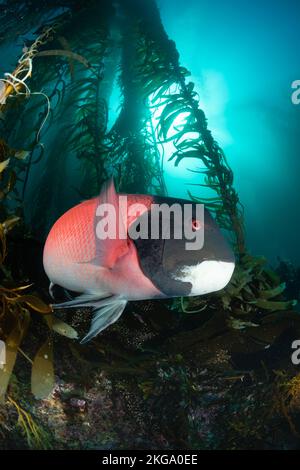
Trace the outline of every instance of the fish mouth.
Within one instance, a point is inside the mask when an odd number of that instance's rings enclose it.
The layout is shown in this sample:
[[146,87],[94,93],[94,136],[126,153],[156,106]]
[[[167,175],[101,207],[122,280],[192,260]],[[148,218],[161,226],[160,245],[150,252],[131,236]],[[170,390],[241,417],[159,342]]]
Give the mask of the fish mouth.
[[198,295],[203,295],[222,290],[227,286],[231,279],[235,268],[235,261],[229,261],[206,260],[195,265],[184,266],[172,277],[178,281],[191,283],[192,287],[189,296]]

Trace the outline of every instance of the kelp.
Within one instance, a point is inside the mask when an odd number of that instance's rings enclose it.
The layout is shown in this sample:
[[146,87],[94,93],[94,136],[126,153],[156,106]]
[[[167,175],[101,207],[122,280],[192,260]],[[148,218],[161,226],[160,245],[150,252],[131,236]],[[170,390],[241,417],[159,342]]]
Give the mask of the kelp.
[[[31,166],[39,160],[44,152],[44,146],[41,140],[41,133],[52,113],[50,100],[53,96],[49,96],[40,89],[35,90],[31,89],[30,81],[36,64],[36,59],[41,50],[49,42],[51,42],[57,30],[61,29],[62,23],[54,22],[47,27],[33,40],[24,47],[16,68],[12,73],[6,72],[0,81],[5,88],[1,101],[0,109],[3,117],[1,124],[2,129],[1,134],[5,138],[7,143],[13,148],[15,142],[21,142],[27,150],[20,150],[15,153],[16,158],[21,160],[14,165],[13,170],[16,176],[17,184],[15,188],[16,193],[14,198],[17,206],[23,203],[30,170]],[[46,106],[45,110],[31,118],[31,128],[29,133],[25,134],[28,129],[28,109],[36,109],[36,102],[37,98],[41,98],[42,106]],[[37,105],[41,107],[41,101]],[[36,154],[40,155],[36,159]],[[20,138],[20,131],[22,135]]]
[[[11,95],[19,99],[41,93],[41,89],[51,86],[53,92],[47,97],[48,109],[33,139],[17,153],[24,156],[15,166],[15,174],[20,184],[24,170],[22,198],[26,203],[25,193],[30,167],[43,158],[47,159],[46,166],[37,184],[30,192],[39,195],[34,214],[30,215],[32,225],[37,229],[51,223],[51,215],[62,199],[58,190],[52,192],[51,181],[68,176],[67,155],[73,155],[82,162],[83,184],[77,189],[81,196],[91,197],[97,194],[102,183],[110,174],[114,174],[120,190],[140,192],[154,188],[157,193],[165,191],[163,176],[163,158],[160,164],[159,146],[171,141],[175,149],[170,158],[176,167],[185,159],[197,159],[202,165],[200,172],[204,179],[199,185],[210,189],[216,194],[212,198],[196,198],[190,193],[191,200],[204,203],[215,216],[221,227],[234,234],[236,248],[241,258],[245,252],[243,215],[238,196],[233,186],[233,174],[224,154],[208,129],[205,114],[199,107],[199,99],[192,82],[187,81],[190,72],[180,65],[178,53],[174,42],[169,40],[160,21],[158,11],[154,2],[148,1],[146,8],[149,14],[142,13],[137,2],[121,2],[120,8],[127,20],[118,25],[123,39],[116,45],[111,34],[110,22],[114,13],[112,9],[104,10],[93,2],[87,8],[82,4],[77,12],[72,2],[66,3],[67,13],[46,23],[40,31],[38,37],[27,44],[14,72],[6,74],[6,78],[2,80],[1,100],[4,110],[8,106]],[[272,298],[277,296],[280,286],[266,284],[264,293],[261,278],[254,279],[252,271],[250,282],[260,286],[252,291],[248,284],[239,289],[243,280],[249,273],[244,256],[222,301],[225,308],[243,290],[243,296],[248,295],[245,309],[256,307],[265,310],[290,308],[293,304],[283,302],[274,304]],[[119,115],[110,132],[107,132],[109,92],[106,96],[101,87],[105,81],[105,63],[107,54],[118,56],[118,49],[122,50],[119,78],[123,101]],[[33,154],[40,145],[41,130],[49,117],[51,129],[53,119],[59,120],[61,124],[59,141],[44,154],[43,149],[34,162]],[[24,135],[23,114],[33,118],[39,108],[38,103],[18,113],[20,128],[9,140],[22,140],[27,143],[33,130],[28,129],[28,135]],[[160,113],[156,127],[152,121],[151,114],[159,109]],[[1,164],[4,170],[9,163],[6,152]],[[9,123],[16,113],[12,110],[12,117],[8,115],[4,121]],[[101,11],[105,12],[101,22],[97,21]],[[30,8],[19,1],[20,8]],[[184,116],[180,123],[176,124],[178,118]]]
[[17,424],[25,438],[27,442],[29,448],[34,449],[46,450],[51,448],[48,437],[44,431],[37,425],[30,413],[26,410],[10,396],[8,396],[8,400],[9,404],[13,406],[18,414],[18,420]]
[[31,385],[32,392],[37,399],[43,399],[48,397],[53,390],[55,381],[54,378],[53,355],[53,343],[51,338],[48,338],[45,342],[39,349],[36,355],[32,364]]
[[[190,409],[199,407],[199,395],[211,405],[201,386],[202,364],[212,375],[221,390],[226,382],[242,381],[249,372],[233,369],[229,364],[236,354],[265,354],[293,321],[299,329],[297,313],[290,311],[296,303],[285,298],[285,283],[267,267],[264,259],[246,255],[243,222],[243,210],[233,184],[233,173],[222,150],[211,135],[193,83],[188,81],[189,72],[181,66],[175,44],[166,37],[154,1],[140,2],[125,0],[121,3],[124,18],[118,26],[122,40],[114,36],[112,22],[117,18],[109,0],[103,13],[98,2],[63,1],[67,13],[49,18],[51,9],[62,6],[62,2],[52,0],[49,5],[39,2],[47,19],[35,33],[35,39],[27,41],[16,69],[0,82],[0,95],[2,139],[0,143],[1,202],[12,196],[18,206],[15,212],[7,213],[7,207],[1,207],[0,242],[1,285],[0,296],[2,308],[0,320],[1,335],[7,342],[7,365],[0,373],[0,396],[14,407],[20,416],[19,422],[31,447],[42,447],[37,427],[14,397],[9,385],[20,353],[31,366],[31,390],[36,398],[46,399],[54,388],[53,342],[56,332],[64,337],[64,347],[68,345],[76,360],[85,369],[99,368],[115,380],[124,379],[139,391],[147,409],[159,416],[164,431],[170,440],[178,446],[197,446],[199,431]],[[164,157],[161,153],[164,143],[172,143],[174,150],[169,159],[178,167],[186,159],[199,161],[199,187],[213,191],[211,198],[189,196],[195,201],[204,203],[213,214],[221,227],[232,235],[238,262],[232,281],[225,290],[210,296],[190,298],[151,305],[146,303],[128,306],[128,328],[117,325],[87,346],[82,346],[73,340],[78,338],[77,328],[54,316],[34,286],[14,282],[6,260],[9,241],[7,235],[22,221],[24,209],[31,208],[26,229],[44,234],[57,214],[73,202],[62,197],[66,184],[57,184],[70,178],[70,167],[76,160],[81,177],[75,189],[79,199],[95,196],[104,180],[113,174],[121,191],[164,193]],[[109,103],[113,81],[117,76],[123,97],[118,118],[109,131],[108,126]],[[39,316],[47,325],[46,336],[28,352],[24,340],[29,329]],[[37,19],[30,2],[14,0],[18,15],[25,15],[24,27],[27,32]],[[246,439],[247,427],[234,416],[229,426]],[[141,322],[141,336],[149,337],[133,347],[131,341]],[[170,422],[175,430],[184,430],[187,439],[180,441],[170,428]],[[157,122],[153,122],[153,113],[159,114]],[[13,28],[9,27],[6,35],[13,34]],[[121,344],[125,337],[129,344]],[[35,210],[29,205],[34,200]],[[12,24],[11,11],[8,15]]]
[[203,311],[209,306],[214,306],[217,308],[221,308],[238,317],[253,316],[258,312],[270,312],[290,310],[297,305],[297,299],[287,300],[284,296],[286,284],[281,282],[279,276],[267,266],[267,260],[262,257],[255,257],[248,255],[243,255],[235,269],[232,279],[226,288],[221,291],[208,296],[182,299],[181,308],[187,313]]
[[[89,105],[84,110],[80,108],[81,92],[89,93],[81,87],[74,87],[70,84],[69,89],[63,84],[61,70],[57,71],[57,82],[50,94],[46,95],[48,104],[48,111],[46,115],[36,119],[37,105],[33,104],[28,107],[24,102],[24,98],[41,93],[33,90],[41,90],[42,86],[52,81],[56,74],[55,65],[45,68],[39,66],[44,55],[49,56],[49,49],[54,57],[61,56],[72,60],[77,59],[86,69],[88,64],[83,56],[71,52],[60,54],[50,49],[48,43],[52,44],[61,30],[60,25],[56,24],[43,31],[25,50],[15,71],[11,74],[7,74],[8,81],[3,82],[5,86],[1,99],[4,118],[3,123],[4,134],[10,142],[21,141],[27,150],[19,150],[13,151],[3,139],[1,147],[1,171],[7,175],[10,170],[17,174],[18,186],[22,188],[18,201],[23,204],[30,167],[42,157],[36,158],[36,150],[38,146],[43,147],[40,143],[40,136],[42,128],[46,121],[46,117],[53,118],[54,102],[57,106],[64,101],[64,96],[69,95],[69,106],[77,107],[78,117],[73,126],[73,135],[71,129],[69,140],[74,139],[74,148],[77,143],[77,151],[79,146],[74,137],[75,133],[88,121],[87,110],[92,118],[96,118],[101,127],[101,120],[99,116],[99,101],[94,102],[95,92],[93,87]],[[23,292],[24,286],[20,287],[20,292],[14,287],[9,286],[0,290],[3,309],[0,323],[3,328],[2,336],[7,345],[7,363],[0,373],[1,397],[3,402],[13,372],[18,353],[22,354],[32,366],[31,383],[32,392],[36,398],[45,398],[52,392],[54,385],[53,355],[52,346],[52,331],[73,339],[77,337],[76,331],[64,322],[58,319],[48,315],[52,311],[39,297]],[[31,309],[43,315],[51,332],[44,345],[40,346],[32,360],[20,347],[28,328],[31,317]],[[18,219],[12,215],[1,225],[2,261],[4,261],[7,247],[5,233]],[[11,178],[5,177],[2,193],[6,195],[16,186],[11,184]],[[38,129],[31,128],[27,136],[25,133],[27,127],[23,125],[23,120],[30,121],[30,115],[33,123],[38,122]],[[15,98],[22,101],[21,108],[12,106]],[[97,78],[90,78],[93,86],[99,87]],[[18,118],[19,128],[8,124]],[[83,86],[89,85],[89,79],[85,78],[83,82]],[[98,127],[92,133],[95,142]],[[14,158],[18,159],[14,162],[13,171],[10,164]],[[76,100],[76,96],[79,101],[71,104],[70,99]],[[99,52],[97,43],[93,53]],[[9,271],[2,264],[2,268],[9,275]],[[26,79],[30,79],[30,89]],[[60,42],[66,42],[59,37]],[[92,74],[96,75],[93,67]],[[64,70],[68,74],[68,67]],[[89,143],[84,141],[84,145]]]
[[[202,166],[198,173],[204,176],[204,183],[199,185],[211,189],[217,195],[209,200],[196,198],[190,193],[191,199],[200,203],[204,203],[215,216],[220,226],[233,234],[237,250],[241,254],[245,252],[245,246],[243,222],[243,214],[237,193],[233,186],[233,173],[223,152],[208,130],[205,114],[199,107],[199,99],[192,82],[186,82],[186,78],[190,75],[189,71],[180,65],[178,53],[174,42],[169,40],[157,18],[158,14],[154,3],[149,2],[148,6],[155,17],[156,22],[153,26],[153,20],[145,17],[138,22],[139,32],[138,52],[139,56],[137,81],[139,81],[145,102],[150,107],[151,111],[159,114],[155,131],[158,144],[172,142],[174,150],[169,159],[174,161],[175,166],[178,166],[183,159],[190,158],[200,161]],[[175,123],[180,116],[182,121],[178,124]]]
[[[154,131],[156,145],[163,149],[164,143],[172,143],[174,149],[169,159],[177,167],[185,159],[199,160],[200,169],[194,171],[199,174],[200,182],[195,185],[212,191],[212,197],[196,197],[189,191],[190,200],[204,204],[215,217],[220,227],[231,234],[237,257],[237,267],[232,282],[223,297],[222,308],[227,308],[231,302],[236,303],[242,288],[242,307],[237,307],[253,313],[259,309],[272,311],[289,309],[296,305],[296,301],[272,301],[284,291],[283,286],[278,278],[278,284],[268,278],[268,268],[256,269],[257,259],[246,255],[243,213],[243,208],[233,184],[233,173],[224,153],[209,131],[205,114],[199,107],[199,97],[194,88],[194,83],[186,81],[191,72],[180,65],[179,58],[175,43],[169,40],[160,22],[156,6],[152,1],[146,5],[152,13],[139,18],[140,11],[132,12],[136,20],[137,39],[136,56],[136,74],[135,81],[143,95],[144,103],[156,117],[157,122]],[[199,308],[215,301],[213,296],[206,301],[199,300]],[[239,288],[244,278],[250,277],[246,285]],[[162,170],[164,157],[162,153]],[[193,300],[189,299],[189,303],[193,304]]]
[[300,379],[299,374],[291,376],[289,372],[281,370],[274,370],[275,378],[274,389],[273,412],[274,413],[282,414],[285,418],[293,435],[298,439],[300,438],[300,430],[296,420],[299,407]]
[[122,53],[118,81],[122,97],[122,105],[118,116],[112,128],[105,138],[109,151],[107,156],[112,163],[112,170],[119,188],[122,192],[141,193],[149,192],[160,193],[165,192],[164,176],[161,171],[160,159],[155,135],[152,127],[151,112],[144,102],[142,84],[139,78],[139,38],[140,32],[135,19],[131,19],[125,7],[126,23],[121,28],[122,37],[121,46]]
[[[42,123],[37,119],[42,103],[36,100],[26,104],[22,109],[12,109],[5,115],[4,134],[11,143],[22,142],[30,151],[30,155],[22,170],[17,172],[19,186],[23,183],[21,199],[23,203],[31,205],[34,197],[34,210],[27,214],[27,221],[34,227],[35,233],[45,233],[51,224],[51,216],[66,198],[63,196],[64,186],[59,189],[57,178],[68,177],[68,159],[78,159],[80,181],[75,190],[78,194],[77,199],[88,198],[96,195],[107,178],[110,165],[107,158],[107,147],[103,141],[106,130],[108,114],[107,99],[112,89],[112,81],[103,75],[104,63],[109,52],[114,54],[115,46],[109,36],[110,6],[103,15],[102,5],[95,3],[88,8],[76,9],[72,13],[72,23],[69,15],[65,14],[57,21],[56,16],[42,31],[35,41],[27,41],[25,56],[18,61],[23,62],[30,52],[33,65],[33,71],[30,76],[31,95],[36,95],[43,89],[48,100],[48,111]],[[51,146],[47,138],[49,131],[51,138],[59,141],[59,145]],[[37,171],[34,167],[42,169],[38,180],[32,184],[32,179]],[[60,121],[59,137],[55,139],[55,131],[53,125]],[[10,124],[15,118],[19,122],[12,134]],[[47,145],[39,145],[42,129]],[[57,187],[56,193],[51,192],[51,182]],[[42,41],[46,34],[48,41]],[[30,179],[31,187],[26,188]],[[108,70],[113,71],[109,63]],[[34,122],[39,128],[35,129]],[[27,125],[31,121],[31,128]],[[43,161],[42,166],[37,166]]]
[[[10,380],[14,370],[18,354],[21,353],[32,365],[32,392],[36,397],[45,398],[50,394],[54,386],[53,358],[51,333],[55,331],[60,334],[74,339],[78,335],[73,328],[57,318],[53,318],[51,308],[37,295],[32,290],[32,285],[20,284],[15,282],[11,276],[10,267],[6,265],[8,247],[7,236],[20,221],[20,217],[8,212],[2,201],[0,207],[3,220],[0,224],[0,268],[1,272],[0,289],[0,331],[1,339],[5,341],[6,349],[6,362],[0,372],[0,401],[4,404]],[[33,362],[20,347],[27,333],[32,317],[32,312],[43,315],[50,330],[50,335],[46,343],[40,347]],[[22,151],[13,150],[2,140],[0,144],[0,161],[8,161],[7,165],[2,165],[0,173],[3,194],[9,195],[13,189],[13,185],[7,186],[7,181],[11,181],[10,172],[10,159],[23,157]],[[19,420],[23,426],[28,439],[29,427],[34,435],[34,423],[19,407]],[[15,401],[10,396],[9,401],[18,407]]]
[[[202,200],[215,215],[220,225],[235,234],[239,253],[244,251],[242,216],[237,195],[233,187],[233,174],[222,151],[212,137],[207,127],[205,115],[198,107],[198,97],[193,84],[185,81],[190,72],[180,66],[175,44],[168,39],[159,20],[159,16],[154,2],[148,2],[146,8],[151,13],[148,17],[135,2],[121,2],[120,7],[127,20],[118,24],[123,38],[119,46],[122,51],[119,80],[123,101],[119,115],[111,131],[106,133],[108,101],[109,96],[101,96],[101,85],[105,76],[105,54],[113,54],[113,48],[108,45],[110,13],[103,17],[102,25],[93,28],[94,21],[106,7],[91,4],[86,8],[82,5],[79,13],[72,10],[73,4],[65,5],[73,15],[66,15],[63,31],[61,27],[52,24],[42,35],[53,34],[46,47],[38,40],[39,51],[32,44],[25,53],[24,62],[33,47],[35,54],[35,70],[31,80],[36,90],[55,82],[58,68],[54,64],[60,65],[60,72],[56,80],[56,91],[62,87],[65,99],[60,96],[56,116],[60,121],[62,113],[66,116],[72,113],[72,124],[64,130],[65,139],[59,150],[61,156],[58,163],[56,154],[47,156],[49,170],[39,183],[39,206],[32,221],[45,224],[41,213],[49,214],[52,210],[49,200],[55,208],[57,201],[45,189],[44,179],[48,181],[50,169],[52,178],[57,174],[68,174],[64,163],[67,154],[75,155],[83,162],[84,187],[78,188],[79,194],[88,197],[94,196],[107,176],[113,174],[121,191],[142,192],[152,190],[158,193],[166,192],[163,177],[163,159],[160,155],[161,144],[167,141],[172,142],[175,150],[170,158],[177,166],[185,158],[199,159],[204,165],[205,185],[218,194],[210,200]],[[60,56],[68,58],[72,81],[67,83],[68,70],[58,60]],[[80,72],[74,80],[74,62],[79,62],[87,72]],[[161,109],[158,124],[154,127],[151,116],[156,109]],[[44,56],[55,59],[46,71],[42,61]],[[52,117],[56,94],[49,98]],[[176,118],[185,114],[185,121],[175,126]],[[28,180],[28,169],[32,162],[30,158],[24,185]]]

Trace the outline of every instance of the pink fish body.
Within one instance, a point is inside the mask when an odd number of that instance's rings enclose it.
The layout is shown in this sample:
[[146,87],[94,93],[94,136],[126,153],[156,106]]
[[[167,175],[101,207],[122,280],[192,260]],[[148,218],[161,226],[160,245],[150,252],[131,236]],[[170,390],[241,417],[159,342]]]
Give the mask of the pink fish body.
[[[57,284],[66,289],[80,293],[78,297],[62,304],[53,305],[54,308],[92,306],[95,310],[90,330],[82,342],[88,341],[119,318],[125,308],[127,301],[206,294],[223,288],[230,280],[234,267],[234,257],[232,252],[216,224],[207,211],[205,218],[204,231],[206,235],[204,248],[189,252],[185,247],[186,238],[178,240],[175,235],[168,239],[161,237],[134,239],[129,229],[133,226],[137,226],[147,219],[147,225],[153,213],[153,202],[170,206],[176,201],[183,207],[187,201],[143,195],[126,195],[126,206],[122,205],[122,196],[116,193],[113,181],[109,181],[104,187],[99,197],[83,202],[69,210],[59,218],[53,226],[45,242],[43,261],[45,271],[50,281],[50,292],[53,285]],[[106,205],[114,208],[116,215],[116,236],[99,237],[97,231],[98,209]],[[197,226],[198,220],[192,219],[174,222],[174,227]],[[170,222],[170,214],[165,216],[164,222]],[[133,206],[135,210],[130,211]]]
[[[100,255],[97,261],[96,236],[94,223],[96,208],[101,202],[101,198],[95,198],[84,202],[72,208],[60,217],[50,231],[44,249],[44,267],[47,274],[52,283],[76,292],[85,292],[90,291],[120,295],[129,300],[136,300],[147,299],[162,295],[140,269],[137,251],[131,239],[123,240],[115,240],[109,244],[113,248],[107,247],[106,241],[97,241],[98,244],[103,244],[105,257]],[[146,199],[141,197],[138,201],[147,206],[152,202],[150,197]],[[128,196],[129,206],[137,201],[138,196]],[[127,218],[127,225],[133,222]]]

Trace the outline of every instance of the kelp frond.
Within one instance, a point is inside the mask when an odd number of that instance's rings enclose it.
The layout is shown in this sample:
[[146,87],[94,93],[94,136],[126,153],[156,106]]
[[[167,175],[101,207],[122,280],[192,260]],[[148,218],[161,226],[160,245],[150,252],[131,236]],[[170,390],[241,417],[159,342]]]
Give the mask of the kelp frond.
[[46,450],[51,448],[48,436],[43,429],[38,426],[29,412],[27,411],[18,403],[10,396],[8,396],[7,399],[10,404],[14,407],[18,415],[18,421],[17,423],[21,431],[27,442],[29,448],[39,450],[37,449]]
[[[14,282],[6,262],[8,248],[7,235],[21,219],[9,213],[1,206],[1,213],[5,215],[4,220],[0,225],[0,303],[1,307],[0,314],[0,336],[6,345],[6,362],[0,370],[0,401],[5,403],[5,398],[14,369],[19,351],[32,365],[32,392],[36,397],[45,398],[50,394],[54,386],[53,358],[51,337],[54,331],[69,338],[74,338],[78,335],[74,329],[62,321],[52,317],[52,309],[41,298],[31,291],[33,286]],[[27,333],[31,318],[32,311],[44,316],[49,329],[49,338],[40,348],[32,361],[20,347]],[[0,175],[2,186],[2,194],[8,194],[13,188],[13,184],[9,188],[6,183],[7,179],[6,173],[10,172],[9,165],[1,165],[1,160],[6,161],[17,156],[18,152],[10,149],[4,141],[0,141]],[[27,437],[29,433],[28,429],[32,426],[31,430],[34,434],[35,428],[29,417],[20,410],[20,422],[24,427]]]
[[223,152],[208,130],[205,114],[199,107],[199,99],[192,82],[186,82],[186,77],[191,74],[185,68],[180,66],[175,44],[162,34],[162,41],[153,40],[143,21],[140,26],[139,57],[139,72],[138,76],[145,100],[150,107],[152,113],[157,115],[156,133],[158,144],[172,143],[174,150],[169,158],[177,167],[183,159],[197,159],[203,168],[198,172],[204,176],[204,183],[198,185],[212,189],[216,196],[208,200],[201,198],[196,198],[189,192],[191,199],[200,203],[204,203],[215,216],[220,226],[234,234],[237,249],[240,254],[245,253],[245,247],[242,211],[237,193],[233,186],[233,173]]
[[242,319],[255,316],[256,312],[272,312],[291,309],[297,305],[297,300],[286,300],[283,295],[286,287],[285,283],[280,282],[279,276],[267,266],[267,262],[265,258],[261,257],[253,257],[249,255],[244,255],[237,266],[230,282],[226,288],[221,291],[209,296],[189,298],[182,299],[182,310],[186,313],[194,313],[205,310],[209,306],[215,306],[223,309]]

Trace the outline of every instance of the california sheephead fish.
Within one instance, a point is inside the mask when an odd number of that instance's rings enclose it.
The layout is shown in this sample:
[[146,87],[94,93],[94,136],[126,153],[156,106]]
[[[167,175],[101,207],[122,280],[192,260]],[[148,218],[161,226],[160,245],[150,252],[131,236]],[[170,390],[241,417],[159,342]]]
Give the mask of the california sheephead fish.
[[[199,212],[200,205],[182,199],[145,195],[127,195],[117,194],[112,179],[104,185],[99,197],[83,202],[69,210],[59,218],[53,226],[47,238],[44,249],[43,262],[45,271],[50,281],[50,294],[55,284],[80,294],[75,299],[59,304],[54,304],[52,308],[61,308],[91,306],[94,312],[90,330],[81,342],[87,342],[118,319],[124,310],[128,301],[170,297],[202,295],[223,289],[231,279],[235,265],[234,255],[216,223],[206,209]],[[199,245],[192,246],[191,233],[202,232]],[[158,228],[154,226],[156,222],[153,216],[158,207],[168,209],[158,213]],[[181,217],[176,217],[170,208],[175,206]],[[147,237],[141,230],[147,228]],[[186,215],[185,207],[189,207],[188,215]]]

